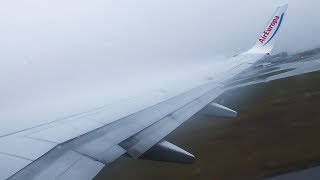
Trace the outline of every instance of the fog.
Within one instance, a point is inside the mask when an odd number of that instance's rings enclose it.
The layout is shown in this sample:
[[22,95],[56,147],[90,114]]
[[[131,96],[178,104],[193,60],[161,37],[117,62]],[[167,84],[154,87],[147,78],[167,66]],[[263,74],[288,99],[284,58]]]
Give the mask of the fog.
[[[160,1],[140,0],[136,1],[94,0],[90,1],[80,0],[58,1],[40,0],[15,0],[7,1],[1,0],[0,5],[0,21],[1,53],[11,57],[13,52],[19,51],[20,56],[46,56],[51,55],[53,59],[73,59],[81,57],[81,59],[128,58],[134,59],[149,58],[153,61],[164,58],[198,58],[219,55],[232,55],[247,49],[253,44],[265,25],[276,5],[281,4],[286,1],[266,1],[244,0],[240,1],[230,0],[223,1],[211,0],[192,1],[188,0]],[[319,45],[319,37],[314,33],[320,31],[320,25],[316,21],[320,16],[318,10],[319,2],[312,0],[307,1],[289,0],[289,8],[283,32],[279,40],[276,51],[283,50],[294,51]]]
[[[160,91],[164,89],[181,89],[202,83],[216,71],[215,64],[225,61],[228,57],[249,49],[255,42],[278,4],[283,4],[285,1],[262,1],[252,0],[234,1],[203,0],[199,1],[183,0],[138,0],[134,1],[124,0],[93,0],[89,1],[81,0],[0,0],[0,81],[1,85],[0,94],[0,111],[2,118],[19,119],[23,117],[24,113],[14,114],[18,111],[34,114],[39,113],[39,108],[48,109],[59,106],[60,111],[56,110],[57,117],[67,107],[75,112],[98,106],[145,91]],[[320,32],[320,26],[317,20],[320,16],[318,9],[320,2],[314,1],[289,0],[289,9],[274,52],[286,51],[293,52],[318,46],[320,38],[315,32]],[[192,79],[194,84],[190,83]]]

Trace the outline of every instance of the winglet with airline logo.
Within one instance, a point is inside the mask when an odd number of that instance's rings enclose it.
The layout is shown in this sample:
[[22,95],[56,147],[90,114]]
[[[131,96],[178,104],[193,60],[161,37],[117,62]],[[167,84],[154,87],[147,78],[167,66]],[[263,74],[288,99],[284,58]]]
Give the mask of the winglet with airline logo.
[[284,4],[286,5],[279,6],[272,17],[271,18],[270,22],[269,22],[261,35],[258,40],[254,47],[247,52],[249,53],[270,53],[273,48],[275,41],[276,38],[284,18],[286,10],[287,10],[288,6],[288,4]]

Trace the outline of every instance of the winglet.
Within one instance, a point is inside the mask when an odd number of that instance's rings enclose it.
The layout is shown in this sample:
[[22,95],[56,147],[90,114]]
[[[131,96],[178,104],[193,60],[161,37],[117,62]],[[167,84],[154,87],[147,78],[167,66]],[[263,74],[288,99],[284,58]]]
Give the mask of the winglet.
[[279,6],[276,10],[271,19],[267,25],[260,37],[258,38],[257,42],[253,48],[248,51],[248,53],[266,53],[266,54],[270,53],[274,46],[275,40],[276,38],[284,18],[286,11],[288,7],[288,4],[284,4],[286,5]]

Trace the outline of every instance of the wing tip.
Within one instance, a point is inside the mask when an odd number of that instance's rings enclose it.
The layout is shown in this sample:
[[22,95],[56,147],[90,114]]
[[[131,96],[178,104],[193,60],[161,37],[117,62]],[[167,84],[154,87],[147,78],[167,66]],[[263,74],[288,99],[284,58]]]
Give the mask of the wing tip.
[[276,39],[275,36],[277,36],[278,32],[278,31],[281,27],[282,21],[283,23],[284,16],[288,8],[288,3],[284,3],[286,4],[279,5],[271,18],[271,20],[268,24],[268,25],[264,30],[260,37],[259,36],[257,43],[246,53],[253,53],[266,54],[270,53],[274,46],[275,40]]

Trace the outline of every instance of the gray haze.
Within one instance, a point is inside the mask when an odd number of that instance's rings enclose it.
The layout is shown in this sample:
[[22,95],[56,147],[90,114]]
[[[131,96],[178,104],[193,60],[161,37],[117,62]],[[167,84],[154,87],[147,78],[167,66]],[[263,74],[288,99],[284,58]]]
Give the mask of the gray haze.
[[[189,0],[90,0],[0,0],[0,82],[4,87],[17,83],[29,86],[38,79],[50,85],[53,80],[61,86],[70,83],[89,81],[96,81],[97,85],[103,81],[108,81],[120,76],[124,80],[146,70],[150,75],[162,66],[165,70],[179,68],[182,72],[185,66],[193,66],[193,64],[206,64],[221,60],[248,49],[254,44],[278,4],[282,4],[286,1],[236,0],[203,0],[199,1]],[[316,32],[320,32],[320,13],[318,9],[320,4],[317,0],[289,0],[289,9],[274,52],[285,51],[292,52],[309,48],[319,45],[320,37]]]
[[[72,112],[77,112],[129,96],[137,92],[166,89],[166,87],[182,89],[181,83],[185,81],[185,86],[192,86],[188,81],[192,79],[199,83],[213,74],[206,74],[214,62],[223,62],[228,57],[250,48],[256,41],[269,19],[277,4],[284,3],[279,1],[262,0],[198,0],[134,0],[21,0],[0,0],[0,113],[1,119],[17,119],[10,125],[15,127],[17,121],[33,115],[46,119],[48,115],[43,117],[38,113],[47,110],[52,110],[51,114],[62,116],[68,114],[64,111],[73,107]],[[285,51],[292,52],[313,47],[320,44],[320,36],[316,34],[320,31],[320,16],[318,0],[303,1],[299,0],[290,0],[288,14],[274,52]],[[213,68],[209,71],[218,71]]]
[[[277,4],[281,4],[286,1],[271,0],[266,1],[258,0],[203,0],[199,1],[189,0],[139,0],[135,1],[123,0],[54,0],[0,0],[0,45],[1,59],[24,59],[28,58],[60,60],[89,59],[125,59],[138,60],[142,58],[150,58],[149,61],[157,61],[161,59],[186,59],[205,58],[220,55],[232,55],[247,49],[255,42]],[[294,51],[310,48],[320,44],[320,36],[316,34],[320,29],[320,14],[319,10],[320,4],[317,0],[288,0],[289,6],[286,22],[275,51],[289,50]]]

